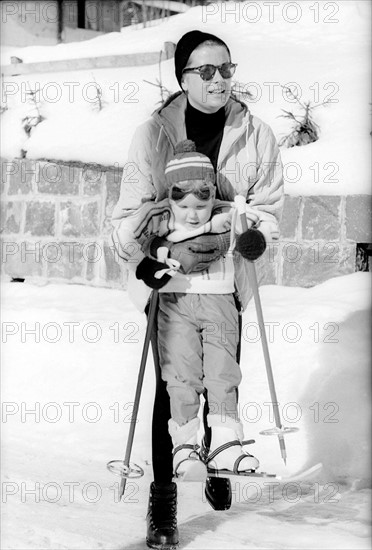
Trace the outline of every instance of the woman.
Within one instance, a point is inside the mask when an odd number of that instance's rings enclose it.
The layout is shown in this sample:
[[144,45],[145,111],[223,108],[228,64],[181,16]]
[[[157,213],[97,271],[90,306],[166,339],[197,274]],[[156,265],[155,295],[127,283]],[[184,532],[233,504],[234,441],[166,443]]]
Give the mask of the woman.
[[[179,40],[175,53],[175,72],[182,91],[175,94],[142,125],[137,129],[131,144],[127,166],[136,169],[123,174],[120,198],[113,214],[114,235],[113,240],[121,257],[125,258],[125,251],[120,244],[120,222],[123,217],[130,216],[146,200],[161,200],[166,197],[167,189],[164,176],[165,166],[174,155],[175,144],[187,138],[196,142],[197,150],[210,158],[216,173],[216,199],[232,201],[237,193],[246,196],[248,226],[258,227],[267,242],[278,238],[278,222],[283,202],[283,183],[279,150],[272,131],[265,123],[250,114],[248,108],[231,94],[232,79],[236,66],[232,63],[228,46],[219,37],[198,31],[190,31]],[[168,432],[168,421],[170,417],[169,400],[164,383],[158,375],[153,418],[153,458],[154,480],[150,488],[147,541],[149,548],[171,548],[179,544],[176,517],[177,496],[176,486],[172,481],[172,442]],[[208,478],[206,485],[206,500],[217,510],[229,509],[231,503],[231,485],[228,479]],[[246,264],[238,255],[235,261],[237,307],[245,308],[251,295],[249,287]],[[218,248],[220,242],[210,234],[193,239],[193,248],[197,258],[207,264],[212,245]],[[156,342],[153,348],[155,363],[159,363]],[[258,257],[263,248],[259,246],[253,258]],[[211,434],[206,426],[206,446]],[[174,254],[183,254],[179,248]]]

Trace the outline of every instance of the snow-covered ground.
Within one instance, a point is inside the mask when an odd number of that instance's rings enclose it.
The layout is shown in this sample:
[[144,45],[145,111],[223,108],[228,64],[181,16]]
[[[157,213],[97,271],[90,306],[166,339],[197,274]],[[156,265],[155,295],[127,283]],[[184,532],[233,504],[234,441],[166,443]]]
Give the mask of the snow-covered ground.
[[[151,51],[160,51],[165,41],[177,42],[186,31],[198,29],[216,34],[227,42],[238,67],[235,77],[254,95],[249,104],[252,112],[271,124],[278,139],[292,130],[290,121],[280,117],[283,108],[300,115],[301,111],[293,98],[285,95],[280,85],[290,86],[301,100],[319,104],[328,100],[329,104],[315,108],[314,118],[321,132],[319,141],[302,148],[283,149],[287,193],[295,195],[370,193],[370,14],[370,3],[365,1],[319,2],[307,1],[289,2],[282,1],[274,3],[231,2],[193,8],[156,26],[143,29],[124,29],[122,33],[111,33],[85,42],[22,48],[3,48],[3,63],[9,63],[13,54],[28,62]],[[28,157],[80,161],[123,166],[133,131],[160,103],[159,89],[144,81],[155,83],[159,76],[159,66],[153,65],[145,67],[134,67],[39,74],[5,78],[3,92],[7,99],[8,110],[2,115],[2,156],[9,158],[19,156],[24,148]],[[35,110],[27,101],[26,90],[39,90],[39,110],[44,119],[32,132],[29,139],[22,128],[22,118],[35,114]],[[161,63],[161,80],[170,91],[179,90],[174,74],[174,61],[170,60]],[[103,109],[96,109],[97,86],[102,93]]]
[[[147,367],[132,458],[145,469],[145,477],[129,481],[124,502],[117,503],[117,480],[105,469],[108,459],[123,458],[145,327],[145,317],[135,310],[125,292],[72,285],[40,285],[9,283],[2,286],[2,344],[3,538],[2,549],[103,549],[140,550],[144,548],[145,520],[149,484],[151,480],[150,424],[154,384],[153,366],[151,358]],[[259,435],[260,430],[273,426],[269,405],[270,400],[253,302],[244,315],[242,359],[243,381],[240,388],[240,410],[247,437],[255,438],[254,452],[261,462],[261,470],[287,475],[319,462],[325,466],[320,476],[301,483],[260,486],[257,482],[238,480],[233,482],[234,502],[230,512],[214,512],[203,497],[203,485],[198,483],[179,483],[179,514],[181,548],[198,550],[275,548],[286,549],[365,549],[370,548],[370,332],[370,274],[357,273],[331,280],[310,289],[274,286],[263,286],[261,293],[281,414],[285,425],[299,427],[299,432],[286,436],[288,467],[282,464],[277,438]]]
[[[117,502],[118,480],[105,469],[108,459],[123,458],[145,328],[145,317],[135,310],[125,292],[72,285],[5,284],[2,288],[2,486],[3,494],[2,549],[100,549],[143,550],[148,487],[152,478],[150,432],[154,379],[151,357],[147,368],[132,458],[145,469],[144,477],[129,482],[123,503]],[[345,548],[370,549],[370,311],[370,275],[363,272],[331,280],[311,289],[265,286],[261,292],[283,424],[299,427],[299,432],[286,437],[288,464],[283,466],[276,437],[261,436],[259,431],[273,426],[269,395],[253,302],[244,315],[242,359],[243,381],[240,390],[240,410],[247,436],[257,439],[252,452],[261,460],[261,469],[285,476],[322,461],[322,474],[299,484],[262,485],[248,480],[233,481],[234,503],[228,512],[214,512],[205,501],[202,484],[179,484],[179,519],[182,548],[196,550]],[[109,34],[86,42],[47,47],[2,48],[4,64],[15,54],[26,62],[160,50],[165,40],[176,42],[186,32],[195,28],[217,34],[229,44],[234,62],[239,64],[236,76],[257,97],[249,102],[252,112],[270,124],[278,138],[291,130],[287,120],[279,117],[283,109],[299,111],[283,94],[280,86],[291,83],[303,101],[333,101],[313,111],[321,130],[320,141],[303,148],[283,149],[287,193],[295,195],[370,193],[370,65],[370,2],[348,0],[340,2],[253,2],[196,7],[155,27]],[[159,67],[155,66],[51,73],[3,79],[8,108],[2,115],[2,155],[10,159],[26,150],[29,157],[124,165],[132,132],[155,108],[160,98],[158,90],[143,79],[154,83],[159,76]],[[44,119],[26,138],[21,118],[34,114],[25,93],[29,87],[40,90],[40,112]],[[178,90],[172,59],[161,64],[162,83],[172,91]],[[94,82],[102,91],[103,109],[96,111]]]

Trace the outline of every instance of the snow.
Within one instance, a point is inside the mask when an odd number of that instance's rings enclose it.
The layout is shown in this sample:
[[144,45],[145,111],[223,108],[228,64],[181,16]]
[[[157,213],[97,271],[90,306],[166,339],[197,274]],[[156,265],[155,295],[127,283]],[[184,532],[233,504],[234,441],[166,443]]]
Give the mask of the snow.
[[[299,107],[284,94],[281,86],[291,85],[301,100],[320,104],[328,99],[331,103],[315,108],[314,117],[320,128],[320,139],[311,145],[282,150],[285,173],[285,192],[291,195],[338,195],[370,192],[370,66],[370,2],[346,0],[342,2],[317,3],[306,1],[299,3],[224,3],[192,8],[155,26],[142,29],[126,27],[121,33],[110,33],[84,42],[46,46],[32,46],[25,48],[3,48],[3,62],[8,63],[12,54],[28,62],[89,57],[161,50],[165,40],[176,42],[187,30],[198,29],[217,34],[229,44],[233,59],[238,65],[236,77],[255,96],[249,102],[251,111],[271,125],[278,139],[292,131],[290,122],[280,116],[283,108],[300,115]],[[20,156],[22,149],[27,151],[27,157],[92,162],[123,167],[134,128],[149,117],[160,101],[160,90],[143,80],[155,83],[159,76],[159,65],[151,66],[48,73],[6,78],[4,82],[8,108],[2,116],[2,156],[9,158]],[[26,92],[29,87],[40,90],[40,110],[45,119],[32,132],[28,139],[22,129],[22,118],[30,114],[34,107],[27,102]],[[161,63],[161,80],[169,90],[178,91],[172,59]],[[103,107],[100,112],[96,107],[94,82],[102,91]]]
[[[150,435],[154,380],[152,360],[148,361],[131,460],[144,468],[145,477],[129,481],[123,503],[116,502],[117,480],[106,469],[107,460],[123,458],[145,328],[145,317],[135,310],[126,292],[75,285],[4,283],[2,287],[2,347],[3,549],[143,549],[148,489],[152,477]],[[277,438],[260,435],[260,431],[274,426],[267,404],[270,400],[253,302],[243,316],[242,368],[243,378],[239,392],[240,409],[246,437],[257,440],[251,449],[260,460],[262,470],[288,475],[321,461],[324,467],[321,476],[299,483],[270,485],[248,480],[233,481],[233,507],[227,512],[214,512],[205,500],[201,483],[178,483],[181,549],[247,549],[370,548],[370,375],[368,359],[370,355],[369,312],[371,297],[370,274],[361,272],[327,281],[313,288],[265,286],[260,289],[280,410],[284,425],[298,427],[299,431],[286,437],[288,464],[282,464]]]

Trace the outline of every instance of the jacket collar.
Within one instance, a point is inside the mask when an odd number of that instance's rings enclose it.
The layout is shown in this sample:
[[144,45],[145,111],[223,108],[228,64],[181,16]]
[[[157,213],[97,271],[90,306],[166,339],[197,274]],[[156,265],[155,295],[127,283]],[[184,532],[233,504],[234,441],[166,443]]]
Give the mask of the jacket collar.
[[[165,104],[153,113],[153,117],[166,135],[174,150],[175,146],[178,142],[186,139],[185,114],[187,103],[186,95],[182,92],[177,92],[168,99]],[[246,130],[250,117],[250,113],[248,107],[234,97],[230,97],[225,107],[226,117],[226,121],[224,131],[218,162],[219,166],[233,145]]]
[[153,117],[166,134],[174,151],[177,143],[186,139],[185,112],[187,104],[187,100],[185,94],[182,92],[175,93],[165,102],[166,103],[153,113]]

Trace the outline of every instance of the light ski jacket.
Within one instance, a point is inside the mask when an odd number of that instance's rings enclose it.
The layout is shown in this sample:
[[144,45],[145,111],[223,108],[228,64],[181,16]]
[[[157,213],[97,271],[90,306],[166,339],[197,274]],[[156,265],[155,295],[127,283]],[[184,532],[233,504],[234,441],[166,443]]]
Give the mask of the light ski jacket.
[[[279,239],[278,225],[284,200],[283,189],[282,167],[279,149],[271,128],[261,120],[251,114],[245,104],[231,96],[225,107],[226,121],[217,164],[217,182],[218,194],[221,200],[233,201],[236,194],[240,194],[246,196],[248,226],[258,228],[269,242]],[[161,201],[168,195],[164,175],[166,163],[173,157],[176,144],[186,138],[185,113],[187,101],[184,92],[179,92],[170,98],[163,106],[153,113],[152,118],[137,128],[130,147],[127,162],[124,167],[119,200],[113,212],[112,223],[114,227],[113,242],[118,251],[118,237],[120,240],[120,226],[122,219],[132,215],[146,201]],[[235,286],[243,307],[247,306],[251,294],[245,262],[240,255],[235,254]]]

